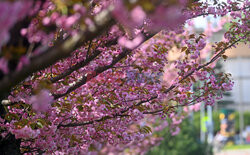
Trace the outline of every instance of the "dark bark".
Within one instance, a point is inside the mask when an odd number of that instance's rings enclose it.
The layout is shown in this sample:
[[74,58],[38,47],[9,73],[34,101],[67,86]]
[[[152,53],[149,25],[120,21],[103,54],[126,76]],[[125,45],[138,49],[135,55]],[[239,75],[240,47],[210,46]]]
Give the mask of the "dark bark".
[[21,155],[20,149],[20,145],[21,141],[20,139],[16,139],[15,136],[9,133],[5,138],[0,137],[0,155]]
[[[21,140],[20,139],[16,139],[14,135],[10,133],[4,137],[4,138],[0,135],[0,155],[19,155],[21,154],[20,149]],[[6,98],[9,95],[5,94],[0,94],[0,117],[3,118],[5,117],[6,113],[6,111],[3,105],[2,104],[2,100]],[[2,133],[1,127],[0,129],[0,134]]]

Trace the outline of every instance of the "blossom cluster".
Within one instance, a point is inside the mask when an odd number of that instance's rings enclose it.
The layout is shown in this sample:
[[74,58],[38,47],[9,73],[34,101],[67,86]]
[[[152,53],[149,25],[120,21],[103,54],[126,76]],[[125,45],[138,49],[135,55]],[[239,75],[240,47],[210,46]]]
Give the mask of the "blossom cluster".
[[[174,137],[180,130],[179,125],[190,110],[198,111],[201,101],[208,105],[213,105],[216,99],[221,99],[223,91],[231,91],[233,84],[229,75],[215,72],[212,67],[223,54],[225,50],[235,45],[239,38],[246,42],[250,40],[247,36],[249,29],[247,19],[249,15],[248,9],[243,9],[250,4],[248,0],[241,5],[230,1],[226,4],[220,4],[212,6],[205,2],[191,2],[187,0],[181,0],[160,4],[152,0],[133,1],[111,0],[95,0],[88,2],[77,1],[49,0],[38,1],[28,0],[18,1],[12,1],[0,2],[0,7],[6,7],[12,10],[7,26],[0,30],[0,36],[4,36],[0,53],[0,82],[10,79],[16,84],[15,74],[23,77],[21,82],[13,86],[7,94],[0,98],[7,100],[10,104],[4,105],[5,113],[1,114],[0,125],[1,137],[7,139],[7,134],[14,134],[16,139],[21,139],[21,152],[28,152],[36,151],[48,154],[56,153],[60,154],[117,153],[123,152],[127,149],[132,153],[145,153],[150,147],[159,143],[162,138],[155,136],[154,132],[167,127]],[[217,16],[224,16],[227,12],[231,12],[232,19],[240,19],[240,23],[232,22],[231,28],[225,35],[225,40],[212,45],[208,42],[212,30],[197,35],[185,28],[184,23],[189,22],[193,18],[210,14]],[[9,30],[20,21],[26,23],[18,27],[19,45],[11,39],[16,36]],[[33,68],[34,59],[42,64],[38,71]],[[59,55],[67,55],[62,59],[56,59],[54,53],[59,51]],[[3,13],[0,23],[5,23],[7,10]],[[171,60],[171,52],[180,56]],[[213,56],[208,61],[204,61],[209,54]],[[24,17],[28,18],[28,24],[23,21]],[[39,58],[49,61],[41,62]],[[26,68],[33,69],[30,73]],[[181,106],[184,110],[178,111]]]

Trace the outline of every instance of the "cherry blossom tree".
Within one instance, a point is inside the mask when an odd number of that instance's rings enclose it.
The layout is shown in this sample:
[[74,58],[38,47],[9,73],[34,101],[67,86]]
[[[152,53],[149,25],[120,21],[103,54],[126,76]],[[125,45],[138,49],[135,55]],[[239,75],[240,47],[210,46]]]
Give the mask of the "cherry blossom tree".
[[[222,98],[223,91],[231,90],[233,85],[229,74],[220,73],[216,74],[213,70],[214,63],[221,57],[226,59],[225,51],[241,42],[249,43],[249,0],[220,2],[214,0],[212,4],[206,1],[188,0],[93,0],[89,1],[77,0],[5,0],[0,2],[0,102],[0,151],[4,154],[36,153],[41,154],[92,154],[99,153],[103,154],[114,153],[142,153],[160,141],[162,137],[156,137],[150,134],[168,127],[174,136],[178,133],[181,121],[189,111],[185,107],[191,106],[194,111],[199,103],[203,102],[207,105],[213,105],[216,99]],[[231,28],[225,33],[223,41],[211,45],[207,44],[212,31],[199,34],[193,33],[183,25],[191,22],[193,18],[210,15],[220,17],[230,15]],[[178,59],[170,59],[170,53],[178,53]],[[203,55],[207,55],[212,58],[207,61],[203,60]]]

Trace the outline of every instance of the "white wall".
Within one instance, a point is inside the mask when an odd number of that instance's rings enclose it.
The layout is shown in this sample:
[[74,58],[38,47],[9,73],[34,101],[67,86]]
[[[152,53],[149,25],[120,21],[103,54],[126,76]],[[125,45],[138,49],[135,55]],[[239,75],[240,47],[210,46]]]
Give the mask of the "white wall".
[[[230,100],[234,101],[237,105],[241,100],[243,103],[244,104],[249,104],[250,106],[250,58],[232,58],[223,63],[225,72],[230,73],[231,73],[235,84],[232,91],[231,90],[231,95]],[[242,98],[242,100],[239,99]],[[241,91],[240,89],[241,86]]]

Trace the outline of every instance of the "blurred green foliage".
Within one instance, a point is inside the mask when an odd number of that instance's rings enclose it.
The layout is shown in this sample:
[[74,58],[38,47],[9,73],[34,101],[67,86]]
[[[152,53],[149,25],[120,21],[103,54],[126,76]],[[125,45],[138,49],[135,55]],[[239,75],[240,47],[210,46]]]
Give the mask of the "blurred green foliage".
[[[220,112],[219,111],[215,111],[214,110],[212,118],[213,116],[214,129],[214,133],[215,133],[220,130],[220,121],[219,116]],[[198,112],[194,114],[194,123],[195,129],[196,127],[199,131],[200,129],[200,113]],[[250,126],[250,112],[244,112],[244,127],[248,126],[249,124]],[[239,128],[239,114],[238,112],[234,112],[235,114],[235,130],[237,133],[240,129]],[[200,134],[198,133],[197,133],[198,135]]]
[[[200,112],[197,112],[193,114],[193,119],[188,118],[184,120],[180,126],[181,130],[179,134],[175,136],[171,136],[171,135],[168,128],[167,128],[161,132],[157,133],[155,133],[159,136],[163,136],[165,138],[164,139],[159,146],[156,146],[151,149],[147,154],[148,155],[211,155],[212,153],[212,147],[207,144],[201,144],[199,140],[200,132]],[[214,133],[218,132],[220,129],[220,121],[219,116],[220,112],[218,111],[214,111],[213,113]],[[244,115],[244,126],[250,125],[250,112],[245,112]],[[239,131],[239,113],[235,111],[235,132]]]
[[169,133],[167,128],[161,134],[165,133],[164,134],[164,139],[160,145],[153,148],[146,154],[148,155],[211,155],[212,153],[212,148],[207,144],[201,144],[199,140],[199,136],[197,136],[197,133],[199,133],[199,129],[197,129],[193,123],[189,119],[185,119],[180,126],[181,130],[179,134],[175,136],[171,136],[170,131]]
[[[220,130],[220,125],[219,112],[213,112],[212,119],[213,117],[213,121],[214,127],[213,129],[215,133],[216,132]],[[194,122],[193,122],[196,129],[198,129],[199,132],[200,130],[200,112],[196,112],[195,114],[194,112]],[[199,135],[200,133],[198,132],[197,134]]]
[[[249,126],[250,124],[250,112],[244,112],[244,127]],[[235,127],[236,131],[239,131],[240,130],[239,123],[239,114],[237,111],[235,114]]]

